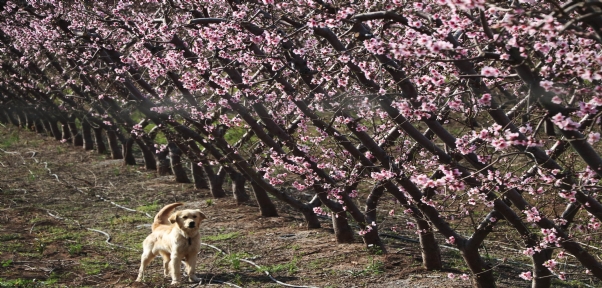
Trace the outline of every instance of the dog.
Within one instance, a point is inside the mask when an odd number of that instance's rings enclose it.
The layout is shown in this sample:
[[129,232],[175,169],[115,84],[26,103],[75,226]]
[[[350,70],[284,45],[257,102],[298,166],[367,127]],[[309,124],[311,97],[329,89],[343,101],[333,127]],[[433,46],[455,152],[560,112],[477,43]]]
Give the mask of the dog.
[[207,218],[200,210],[194,209],[190,209],[173,212],[175,208],[184,204],[182,203],[172,203],[164,207],[155,215],[151,234],[147,236],[143,243],[143,253],[141,257],[141,264],[136,282],[142,282],[144,270],[157,255],[162,255],[164,270],[164,275],[172,279],[171,285],[181,284],[181,262],[184,261],[189,280],[193,282],[200,282],[200,279],[194,274],[196,266],[197,256],[200,250],[200,234],[199,232],[200,222]]

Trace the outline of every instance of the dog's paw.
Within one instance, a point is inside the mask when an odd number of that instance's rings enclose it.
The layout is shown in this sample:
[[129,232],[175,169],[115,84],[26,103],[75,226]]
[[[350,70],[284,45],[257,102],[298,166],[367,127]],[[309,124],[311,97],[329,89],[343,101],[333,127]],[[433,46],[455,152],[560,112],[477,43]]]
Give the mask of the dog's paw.
[[170,285],[173,286],[178,286],[182,284],[180,281],[172,281]]

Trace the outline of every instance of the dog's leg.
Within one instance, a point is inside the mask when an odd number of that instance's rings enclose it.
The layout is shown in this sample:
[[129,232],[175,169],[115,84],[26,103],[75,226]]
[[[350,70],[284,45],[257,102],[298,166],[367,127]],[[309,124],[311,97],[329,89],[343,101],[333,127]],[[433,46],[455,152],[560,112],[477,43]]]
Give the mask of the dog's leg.
[[196,252],[195,254],[190,253],[193,255],[188,255],[186,258],[185,264],[186,268],[186,272],[188,275],[190,281],[193,282],[199,282],[202,280],[195,275],[195,274],[197,258]]
[[143,280],[144,276],[144,272],[145,268],[149,265],[149,263],[157,256],[152,253],[152,251],[148,250],[147,251],[146,248],[141,257],[141,265],[139,269],[139,273],[136,282],[140,282]]
[[172,280],[171,284],[173,285],[182,283],[181,282],[181,266],[182,258],[177,255],[174,253],[171,254],[171,259],[168,266],[170,271]]
[[169,277],[171,274],[170,275],[169,265],[171,258],[169,253],[161,252],[160,253],[163,260],[164,271],[164,275],[165,277]]

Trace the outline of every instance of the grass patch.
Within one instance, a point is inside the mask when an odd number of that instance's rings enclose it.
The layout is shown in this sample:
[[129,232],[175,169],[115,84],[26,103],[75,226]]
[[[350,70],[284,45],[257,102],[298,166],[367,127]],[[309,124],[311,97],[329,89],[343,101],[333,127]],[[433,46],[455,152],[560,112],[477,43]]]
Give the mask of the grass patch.
[[82,260],[80,264],[82,268],[87,275],[97,275],[101,273],[104,269],[109,268],[109,263],[90,258],[87,258]]
[[290,262],[286,263],[281,263],[273,265],[263,266],[262,267],[257,269],[259,272],[263,272],[267,271],[271,273],[277,273],[285,271],[289,276],[295,274],[299,269],[297,264],[298,260],[298,257],[294,257]]
[[10,234],[0,235],[0,242],[5,242],[20,239],[20,236],[21,235],[12,233],[13,234]]
[[240,253],[233,253],[225,255],[223,257],[220,261],[220,263],[225,263],[231,266],[233,269],[238,270],[240,269],[241,259],[248,258],[252,256],[247,253],[243,252],[238,252]]
[[22,288],[35,287],[39,287],[39,285],[34,282],[32,281],[34,280],[25,279],[21,279],[5,280],[1,278],[0,279],[0,287]]
[[9,266],[12,264],[13,260],[11,259],[7,259],[9,260],[2,261],[0,264],[1,264],[0,266],[4,268],[10,267]]
[[5,148],[3,149],[9,148],[13,146],[18,143],[20,139],[18,131],[14,131],[9,134],[11,135],[6,135],[9,137],[3,137],[4,139],[0,141],[0,148]]
[[160,204],[158,204],[158,201],[155,201],[154,203],[141,206],[137,207],[136,210],[143,212],[156,212],[159,210],[160,206]]
[[240,236],[240,233],[238,232],[232,232],[230,233],[221,234],[215,235],[211,235],[202,237],[202,240],[207,241],[222,241],[227,240],[234,239]]

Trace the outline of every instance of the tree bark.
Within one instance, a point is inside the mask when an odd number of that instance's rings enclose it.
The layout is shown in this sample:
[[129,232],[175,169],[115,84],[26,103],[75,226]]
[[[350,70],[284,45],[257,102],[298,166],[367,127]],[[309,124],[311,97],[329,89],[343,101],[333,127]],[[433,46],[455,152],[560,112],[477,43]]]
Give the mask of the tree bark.
[[238,173],[232,173],[231,175],[233,195],[237,203],[237,204],[241,204],[249,200],[250,198],[248,194],[246,193],[245,188],[245,184],[246,180],[244,176],[242,174]]
[[169,152],[167,148],[164,148],[166,149],[157,153],[156,152],[157,173],[158,176],[163,176],[170,175],[171,171],[171,169],[169,161],[167,158],[167,156]]
[[72,139],[72,144],[75,146],[83,146],[83,140],[82,136],[78,131],[76,124],[76,120],[75,116],[73,116],[69,118],[68,127],[71,133]]
[[547,267],[543,266],[544,262],[550,259],[552,255],[553,249],[544,249],[537,253],[532,256],[533,264],[534,267],[533,272],[532,288],[546,288],[551,287],[553,277],[554,277],[550,270]]
[[61,131],[58,126],[56,120],[51,118],[50,120],[49,118],[48,124],[50,128],[51,133],[55,140],[60,141],[62,138]]
[[138,145],[142,152],[145,165],[145,169],[150,170],[156,170],[157,166],[155,156],[153,151],[147,146],[145,142],[138,138],[136,138],[135,141]]
[[103,154],[107,153],[107,149],[103,140],[102,132],[102,128],[98,127],[99,128],[93,128],[95,144],[96,144],[96,149],[97,153],[102,154]]
[[175,144],[171,142],[168,146],[171,165],[172,171],[175,176],[176,183],[191,183],[181,162],[181,158],[182,152]]
[[92,129],[90,124],[87,120],[83,119],[81,122],[82,126],[83,143],[84,149],[86,151],[94,149],[94,145],[92,137]]
[[47,134],[44,128],[44,126],[40,117],[36,115],[36,119],[34,121],[35,129],[38,134]]
[[256,200],[259,206],[261,216],[268,217],[277,217],[278,213],[276,208],[266,192],[263,188],[253,181],[250,181],[255,195],[256,196]]
[[61,122],[61,124],[62,136],[61,141],[67,142],[71,142],[72,141],[72,137],[68,126],[67,122]]
[[197,163],[191,163],[191,167],[193,179],[195,187],[195,189],[209,189],[209,184],[207,180],[203,171],[203,167],[199,166],[199,164]]
[[334,232],[337,243],[354,243],[354,233],[349,225],[348,220],[346,216],[346,212],[339,214],[333,213],[331,218],[332,218]]
[[133,138],[129,137],[122,145],[123,158],[124,160],[123,165],[136,165],[136,161],[132,150],[134,142],[135,142]]
[[427,221],[423,220],[417,221],[418,227],[420,231],[419,236],[420,245],[422,254],[423,262],[423,266],[428,270],[441,270],[442,266],[441,255],[439,246],[435,238],[432,229]]
[[121,150],[118,143],[117,138],[116,132],[112,129],[114,128],[110,128],[106,130],[107,139],[108,141],[112,159],[123,159],[122,151]]
[[215,174],[212,167],[208,165],[203,165],[203,167],[208,177],[209,181],[210,191],[213,197],[216,198],[221,198],[226,197],[226,193],[223,189],[223,182],[225,175],[225,171],[221,168],[216,175],[216,172]]

